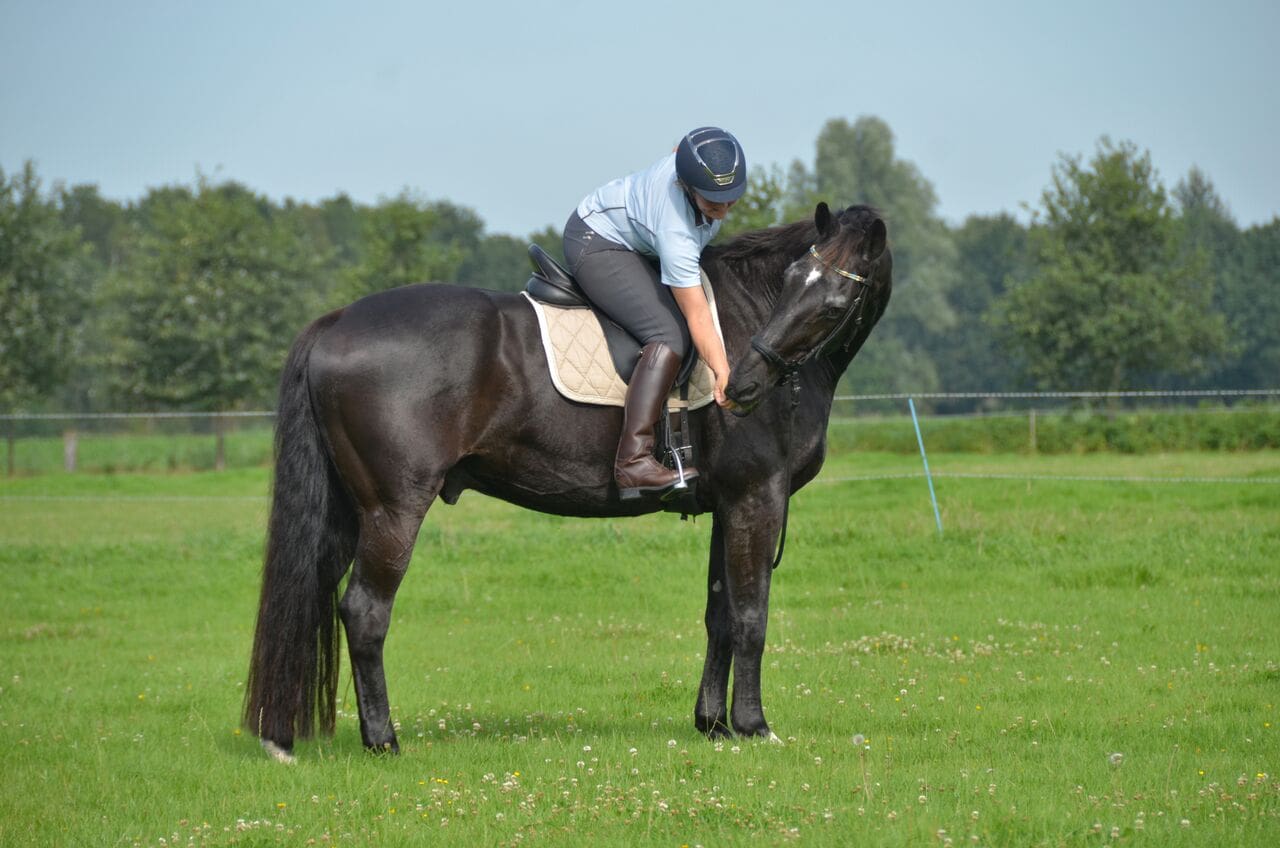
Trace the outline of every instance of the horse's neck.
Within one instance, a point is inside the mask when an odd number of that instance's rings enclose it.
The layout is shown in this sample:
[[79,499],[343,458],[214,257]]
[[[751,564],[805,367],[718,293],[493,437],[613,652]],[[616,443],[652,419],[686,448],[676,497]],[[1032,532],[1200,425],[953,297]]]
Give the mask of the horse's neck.
[[719,269],[714,283],[718,309],[722,315],[731,314],[744,329],[748,338],[760,330],[768,320],[781,293],[783,273],[793,258],[780,255],[749,263],[727,261],[717,257],[714,261]]

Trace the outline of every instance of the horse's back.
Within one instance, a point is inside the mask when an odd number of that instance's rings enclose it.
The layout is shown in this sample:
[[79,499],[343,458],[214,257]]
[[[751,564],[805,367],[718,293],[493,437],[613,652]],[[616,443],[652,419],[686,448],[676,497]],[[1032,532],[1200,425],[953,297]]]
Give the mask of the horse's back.
[[340,310],[315,343],[306,369],[313,404],[341,474],[356,491],[364,488],[361,479],[380,489],[382,482],[403,473],[433,475],[447,468],[470,449],[475,434],[488,425],[494,407],[484,399],[497,396],[512,367],[538,352],[536,316],[520,296],[443,284],[423,284],[388,290],[365,297]]

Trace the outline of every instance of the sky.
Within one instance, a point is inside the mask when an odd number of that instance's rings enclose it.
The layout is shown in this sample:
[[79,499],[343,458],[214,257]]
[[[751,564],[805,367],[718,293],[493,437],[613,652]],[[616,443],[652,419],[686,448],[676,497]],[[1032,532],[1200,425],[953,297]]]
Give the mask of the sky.
[[525,234],[562,223],[585,193],[666,154],[689,128],[722,125],[740,138],[752,166],[812,164],[815,141],[827,120],[877,116],[893,129],[898,157],[914,164],[937,193],[937,213],[954,225],[973,214],[1012,213],[1025,221],[1064,155],[1091,157],[1103,135],[1149,151],[1162,182],[1171,189],[1195,165],[1206,174],[1241,226],[1266,223],[1280,214],[1280,4],[1276,0],[938,3],[843,0],[563,2],[365,2],[0,0],[0,168],[10,174],[32,159],[45,185],[96,183],[105,196],[126,202],[164,185],[233,179],[270,198],[315,202],[342,192],[366,204],[407,191],[426,201],[444,200],[475,210],[490,233]]

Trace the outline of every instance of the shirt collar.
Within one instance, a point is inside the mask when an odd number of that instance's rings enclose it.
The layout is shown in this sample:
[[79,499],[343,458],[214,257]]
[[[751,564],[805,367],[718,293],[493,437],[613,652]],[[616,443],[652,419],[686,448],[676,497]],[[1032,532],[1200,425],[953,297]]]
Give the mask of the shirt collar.
[[715,223],[706,218],[701,211],[692,193],[691,189],[681,185],[681,189],[694,214],[694,225],[700,228],[712,225]]

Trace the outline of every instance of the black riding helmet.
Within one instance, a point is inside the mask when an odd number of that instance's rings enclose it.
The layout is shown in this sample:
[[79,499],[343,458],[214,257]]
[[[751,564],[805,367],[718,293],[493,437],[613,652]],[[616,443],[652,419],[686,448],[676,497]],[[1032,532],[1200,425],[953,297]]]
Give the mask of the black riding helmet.
[[727,131],[716,127],[701,127],[690,132],[680,141],[676,154],[676,173],[685,186],[712,202],[729,202],[738,200],[746,190],[747,180],[745,155],[737,139]]

